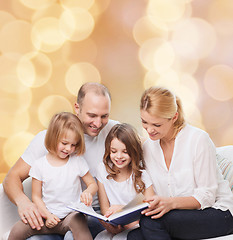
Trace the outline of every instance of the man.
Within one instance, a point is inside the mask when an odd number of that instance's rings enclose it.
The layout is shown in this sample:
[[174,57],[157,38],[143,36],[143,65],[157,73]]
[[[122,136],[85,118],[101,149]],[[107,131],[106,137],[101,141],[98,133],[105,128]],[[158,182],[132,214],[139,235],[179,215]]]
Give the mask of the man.
[[[75,111],[82,123],[84,128],[86,151],[84,156],[89,166],[90,172],[95,178],[95,170],[98,163],[102,161],[104,150],[104,145],[105,139],[112,126],[118,122],[109,119],[111,103],[110,93],[106,87],[97,83],[85,83],[80,89],[78,93],[77,102],[75,105]],[[40,229],[44,224],[42,219],[43,215],[38,210],[34,203],[24,194],[23,190],[22,183],[28,176],[32,163],[47,153],[44,143],[45,131],[43,131],[36,135],[24,153],[10,170],[3,182],[4,191],[5,191],[9,198],[18,208],[18,212],[21,219],[24,223],[28,223],[34,229]],[[97,222],[94,222],[89,225],[91,231],[94,236],[104,228]],[[40,239],[63,239],[58,236],[50,236],[35,236],[30,238],[31,240]],[[96,197],[93,202],[93,208],[98,211],[98,200]]]

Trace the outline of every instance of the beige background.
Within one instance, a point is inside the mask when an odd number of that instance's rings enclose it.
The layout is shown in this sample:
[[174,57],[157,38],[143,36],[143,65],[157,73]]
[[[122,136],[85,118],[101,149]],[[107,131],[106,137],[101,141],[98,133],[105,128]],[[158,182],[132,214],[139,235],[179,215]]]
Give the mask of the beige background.
[[94,81],[101,82],[109,88],[112,94],[112,107],[111,118],[134,125],[140,133],[144,134],[141,128],[139,113],[139,100],[144,89],[152,85],[160,85],[168,87],[181,97],[184,107],[187,121],[207,131],[217,146],[233,144],[233,34],[233,4],[232,0],[85,0],[0,0],[0,183],[8,171],[25,149],[34,135],[47,127],[48,121],[55,112],[64,111],[73,111],[73,106],[79,86],[85,81]]

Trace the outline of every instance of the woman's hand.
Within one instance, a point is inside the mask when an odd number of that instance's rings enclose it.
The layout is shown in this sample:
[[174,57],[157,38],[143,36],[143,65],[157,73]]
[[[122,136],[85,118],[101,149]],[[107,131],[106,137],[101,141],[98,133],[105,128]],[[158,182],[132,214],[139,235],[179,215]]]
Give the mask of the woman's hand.
[[81,202],[83,202],[86,206],[90,206],[92,204],[93,198],[92,194],[89,192],[85,190],[86,191],[83,191],[80,198]]
[[154,197],[148,198],[144,201],[149,203],[149,204],[148,208],[142,211],[142,214],[144,214],[147,216],[153,216],[150,218],[155,219],[162,217],[165,213],[166,213],[173,209],[173,203],[172,199],[174,198],[161,197],[156,195],[152,196]]
[[45,223],[46,227],[51,228],[55,227],[61,220],[55,215],[53,214],[49,214],[47,217],[46,221]]

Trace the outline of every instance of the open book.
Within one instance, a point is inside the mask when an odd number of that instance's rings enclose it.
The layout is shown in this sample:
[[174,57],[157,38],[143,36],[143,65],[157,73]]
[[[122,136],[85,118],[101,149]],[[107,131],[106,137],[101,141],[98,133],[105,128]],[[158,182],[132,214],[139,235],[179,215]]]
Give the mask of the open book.
[[137,194],[135,198],[122,208],[121,211],[115,213],[108,217],[108,218],[102,215],[95,212],[92,207],[87,206],[83,203],[74,204],[67,207],[69,208],[76,211],[81,212],[90,216],[92,216],[112,224],[115,225],[125,225],[132,222],[140,219],[141,213],[142,210],[148,207],[149,203],[143,202],[144,196],[144,195],[140,193],[141,194]]

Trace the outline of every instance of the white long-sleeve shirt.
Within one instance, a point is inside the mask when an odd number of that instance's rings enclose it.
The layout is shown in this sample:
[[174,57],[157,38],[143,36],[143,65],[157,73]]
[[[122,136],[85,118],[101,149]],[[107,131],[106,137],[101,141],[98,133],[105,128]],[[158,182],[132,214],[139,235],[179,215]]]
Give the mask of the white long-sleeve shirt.
[[213,207],[223,210],[229,209],[233,216],[233,196],[230,190],[228,182],[223,180],[216,162],[216,149],[212,141],[206,132],[200,129],[194,127],[187,124],[177,135],[175,141],[173,155],[169,169],[167,168],[162,149],[160,145],[160,140],[154,141],[149,139],[143,144],[144,153],[144,157],[146,164],[146,169],[152,180],[156,194],[166,197],[182,197],[193,196],[200,204],[202,209],[209,207]]

